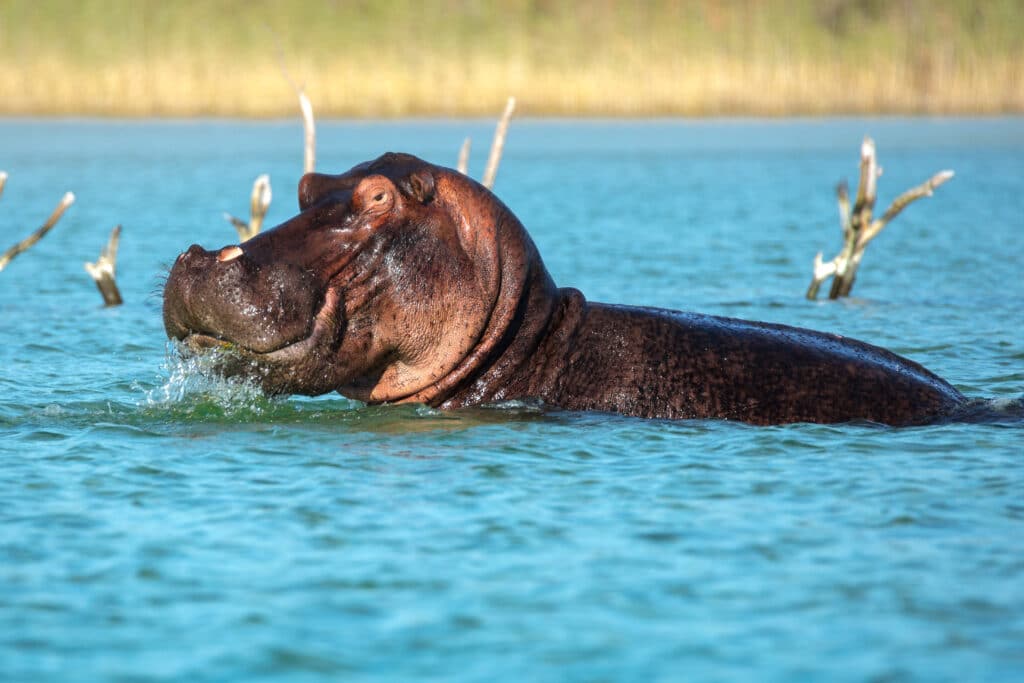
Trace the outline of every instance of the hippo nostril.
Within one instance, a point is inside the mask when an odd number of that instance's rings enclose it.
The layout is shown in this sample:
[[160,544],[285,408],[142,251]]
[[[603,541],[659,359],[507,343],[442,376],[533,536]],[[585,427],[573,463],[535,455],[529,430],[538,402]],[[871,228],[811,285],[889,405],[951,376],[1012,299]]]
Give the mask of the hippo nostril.
[[219,252],[217,258],[218,262],[226,262],[234,260],[243,254],[243,252],[241,248],[237,246],[231,246],[223,248]]
[[210,253],[197,244],[192,244],[186,251],[179,255],[178,261],[186,261],[196,259],[200,259],[204,257],[208,257]]

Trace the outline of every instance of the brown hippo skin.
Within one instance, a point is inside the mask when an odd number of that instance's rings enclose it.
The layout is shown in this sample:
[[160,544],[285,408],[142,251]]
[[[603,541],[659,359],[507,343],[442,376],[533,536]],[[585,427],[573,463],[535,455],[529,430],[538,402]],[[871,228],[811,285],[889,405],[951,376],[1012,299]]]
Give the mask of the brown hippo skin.
[[299,183],[300,214],[240,245],[211,252],[194,245],[178,257],[165,285],[163,314],[168,335],[199,351],[219,347],[218,362],[223,373],[251,375],[269,392],[317,395],[332,391],[370,403],[419,402],[446,409],[516,399],[539,399],[549,406],[570,410],[597,410],[651,418],[721,418],[757,424],[864,421],[901,425],[926,423],[945,417],[966,400],[955,388],[917,364],[875,346],[833,335],[786,326],[650,308],[608,305],[586,301],[579,290],[555,287],[528,233],[507,207],[485,188],[456,171],[435,166],[409,155],[389,153],[340,175],[306,174]]

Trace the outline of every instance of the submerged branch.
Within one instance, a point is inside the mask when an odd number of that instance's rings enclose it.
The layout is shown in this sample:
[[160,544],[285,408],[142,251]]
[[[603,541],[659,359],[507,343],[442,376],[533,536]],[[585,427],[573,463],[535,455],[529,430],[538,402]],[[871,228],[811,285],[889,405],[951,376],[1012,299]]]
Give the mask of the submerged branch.
[[826,279],[834,275],[838,267],[836,258],[828,262],[823,262],[823,256],[822,252],[818,252],[815,257],[814,261],[812,281],[806,293],[806,298],[810,300],[816,299],[821,285]]
[[74,202],[75,198],[73,193],[67,191],[47,220],[40,228],[24,239],[10,248],[0,256],[0,272],[4,269],[12,259],[33,246],[38,242],[53,228],[70,205]]
[[93,263],[87,261],[84,265],[85,269],[95,282],[103,298],[105,307],[120,305],[124,303],[116,283],[116,262],[122,226],[118,225],[113,228],[108,241],[101,251],[99,258]]

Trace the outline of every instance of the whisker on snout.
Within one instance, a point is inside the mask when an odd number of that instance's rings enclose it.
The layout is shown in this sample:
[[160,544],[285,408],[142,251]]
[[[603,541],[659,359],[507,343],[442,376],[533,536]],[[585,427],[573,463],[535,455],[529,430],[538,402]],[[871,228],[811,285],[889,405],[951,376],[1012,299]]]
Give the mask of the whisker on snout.
[[150,290],[146,296],[146,302],[152,301],[161,302],[166,284],[170,274],[171,266],[165,263],[160,263],[159,268],[160,272],[153,277],[153,281]]

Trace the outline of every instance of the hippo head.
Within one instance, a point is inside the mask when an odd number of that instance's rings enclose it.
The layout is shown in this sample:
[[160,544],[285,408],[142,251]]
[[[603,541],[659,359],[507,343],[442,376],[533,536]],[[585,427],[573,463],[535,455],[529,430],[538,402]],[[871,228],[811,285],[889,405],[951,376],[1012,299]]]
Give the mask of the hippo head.
[[316,395],[336,390],[347,396],[369,402],[431,401],[470,375],[481,360],[495,350],[515,318],[521,291],[531,271],[550,284],[533,244],[515,217],[486,189],[457,172],[432,165],[410,155],[389,153],[340,175],[306,174],[299,183],[299,215],[241,244],[210,251],[194,245],[176,259],[165,286],[163,316],[167,334],[197,351],[222,350],[216,357],[224,373],[251,375],[269,392]]

